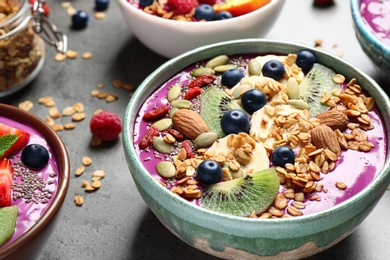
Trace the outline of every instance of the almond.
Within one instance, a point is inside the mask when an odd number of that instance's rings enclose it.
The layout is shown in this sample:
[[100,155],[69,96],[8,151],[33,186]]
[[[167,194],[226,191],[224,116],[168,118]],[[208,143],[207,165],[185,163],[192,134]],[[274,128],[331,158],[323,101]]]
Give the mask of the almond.
[[187,138],[192,140],[194,139],[201,134],[209,131],[209,129],[206,123],[201,116],[197,113],[191,110],[187,109],[178,109],[173,115],[172,119],[173,127],[180,132]]
[[346,114],[342,111],[335,109],[331,109],[320,114],[315,118],[319,119],[321,124],[324,124],[328,126],[333,130],[338,129],[342,131],[346,129],[347,127],[348,122],[348,118]]
[[338,156],[341,154],[341,150],[340,145],[338,141],[336,133],[328,126],[324,124],[320,124],[312,129],[310,132],[311,136],[311,141],[314,146],[316,146],[317,149],[322,148],[326,149],[327,148],[333,152]]

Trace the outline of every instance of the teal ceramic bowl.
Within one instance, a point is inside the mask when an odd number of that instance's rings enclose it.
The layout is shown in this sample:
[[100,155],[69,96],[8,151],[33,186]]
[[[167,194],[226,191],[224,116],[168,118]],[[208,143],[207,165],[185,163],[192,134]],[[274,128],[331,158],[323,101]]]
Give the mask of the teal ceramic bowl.
[[[134,131],[134,121],[142,104],[152,92],[173,75],[197,61],[214,57],[221,54],[279,53],[283,54],[294,53],[303,48],[309,49],[315,53],[319,62],[335,70],[349,78],[355,77],[370,95],[374,97],[377,105],[382,114],[383,118],[390,118],[390,106],[389,99],[379,86],[365,74],[353,66],[338,58],[326,53],[299,45],[290,43],[252,39],[246,39],[219,43],[195,49],[168,61],[152,73],[138,88],[128,105],[125,115],[123,137],[124,150],[128,166],[137,188],[143,199],[165,227],[186,243],[198,249],[215,256],[230,259],[296,259],[313,255],[334,245],[350,234],[368,215],[372,211],[390,183],[389,159],[387,159],[384,167],[373,181],[359,193],[350,199],[322,212],[299,217],[279,219],[253,219],[226,215],[213,212],[194,205],[174,194],[158,183],[144,167],[136,151],[133,141]],[[390,123],[387,119],[385,125],[387,136],[390,129]],[[387,154],[390,146],[387,142]]]
[[[350,0],[350,3],[353,21],[354,28],[356,35],[357,39],[363,50],[375,65],[382,75],[384,79],[390,82],[390,45],[387,45],[375,35],[373,30],[368,23],[364,17],[362,16],[361,7],[362,0]],[[389,10],[384,9],[383,12],[387,12],[386,14],[384,13],[381,16],[389,20],[383,22],[389,25],[390,21],[388,14]],[[365,2],[374,2],[372,4],[378,4],[376,2],[381,2],[376,0]],[[382,4],[385,6],[387,4]]]

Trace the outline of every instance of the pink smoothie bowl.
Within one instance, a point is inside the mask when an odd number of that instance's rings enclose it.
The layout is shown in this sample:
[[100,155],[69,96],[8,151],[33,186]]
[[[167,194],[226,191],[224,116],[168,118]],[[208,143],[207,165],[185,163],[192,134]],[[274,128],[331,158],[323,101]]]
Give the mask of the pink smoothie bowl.
[[189,22],[166,19],[149,14],[129,3],[128,0],[118,0],[119,5],[124,19],[128,25],[131,33],[147,47],[153,51],[165,57],[170,58],[203,45],[215,43],[222,41],[249,38],[265,37],[277,19],[284,4],[285,0],[273,0],[266,5],[250,13],[229,19],[216,21],[204,22]]
[[[209,210],[180,197],[156,181],[155,166],[146,166],[145,160],[140,159],[138,145],[134,140],[134,136],[142,136],[141,132],[133,130],[139,120],[138,114],[146,99],[152,95],[158,96],[153,92],[184,70],[199,61],[206,61],[220,55],[270,54],[268,53],[285,54],[296,53],[303,48],[310,50],[316,55],[318,62],[345,76],[346,79],[355,78],[369,95],[375,98],[378,113],[384,118],[381,146],[385,148],[380,154],[389,154],[390,150],[389,139],[390,123],[387,119],[390,115],[390,102],[387,96],[377,83],[359,69],[339,58],[317,49],[293,43],[255,39],[243,39],[218,43],[205,46],[189,51],[170,60],[158,68],[140,84],[128,105],[125,114],[123,128],[123,138],[124,152],[131,175],[142,198],[165,227],[183,241],[197,249],[217,257],[225,259],[299,259],[314,255],[331,247],[352,233],[371,212],[387,189],[390,182],[389,158],[384,155],[381,165],[373,170],[365,170],[366,174],[376,173],[370,182],[361,186],[361,190],[354,195],[326,209],[321,209],[317,212],[296,217],[263,219],[259,218],[238,217]],[[354,160],[359,161],[359,155]]]
[[[0,247],[0,259],[35,259],[51,236],[57,224],[60,215],[60,211],[67,193],[70,179],[70,159],[66,148],[60,137],[57,134],[48,124],[38,117],[31,113],[10,105],[0,104],[0,122],[6,123],[9,118],[15,125],[19,129],[31,131],[30,140],[36,141],[39,137],[49,147],[50,159],[48,165],[40,171],[50,173],[53,181],[46,186],[47,189],[52,189],[51,193],[52,195],[48,201],[42,204],[28,203],[22,198],[17,199],[11,198],[11,204],[18,206],[19,210],[16,229],[10,240]],[[21,223],[25,223],[28,219],[30,222],[29,227],[25,230]],[[42,206],[42,211],[36,209]],[[31,209],[27,212],[25,208]],[[42,178],[47,178],[43,175]]]

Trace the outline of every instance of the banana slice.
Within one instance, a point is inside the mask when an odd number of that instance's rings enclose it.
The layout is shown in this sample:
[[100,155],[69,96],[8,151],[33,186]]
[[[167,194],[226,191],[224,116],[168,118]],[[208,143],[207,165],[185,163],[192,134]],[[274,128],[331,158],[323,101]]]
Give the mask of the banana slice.
[[[290,142],[290,136],[299,133],[308,132],[313,127],[309,121],[308,116],[301,110],[289,105],[283,105],[273,106],[267,105],[257,111],[252,115],[251,120],[250,135],[255,141],[260,142],[263,146],[273,148],[275,147],[275,142],[278,142],[285,139],[286,143]],[[300,142],[290,145],[294,148],[299,148],[301,144]],[[276,138],[278,133],[282,138]]]
[[231,134],[214,142],[212,146],[209,148],[205,154],[206,157],[215,158],[222,156],[230,160],[234,160],[240,163],[241,167],[243,171],[244,175],[252,173],[269,168],[270,162],[266,151],[264,147],[260,144],[254,141],[248,134],[244,133],[236,134]]

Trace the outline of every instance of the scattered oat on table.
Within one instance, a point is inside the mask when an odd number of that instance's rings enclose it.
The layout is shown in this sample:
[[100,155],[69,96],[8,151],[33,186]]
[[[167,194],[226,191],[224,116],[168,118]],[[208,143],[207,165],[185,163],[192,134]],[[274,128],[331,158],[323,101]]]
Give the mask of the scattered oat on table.
[[83,156],[82,159],[82,164],[85,166],[90,166],[92,163],[92,159],[88,156]]
[[84,204],[84,200],[82,196],[80,195],[76,195],[74,199],[75,204],[78,206],[82,206]]
[[24,101],[20,103],[19,103],[18,107],[23,110],[26,111],[30,111],[33,107],[34,105],[32,101],[31,100],[28,100]]

